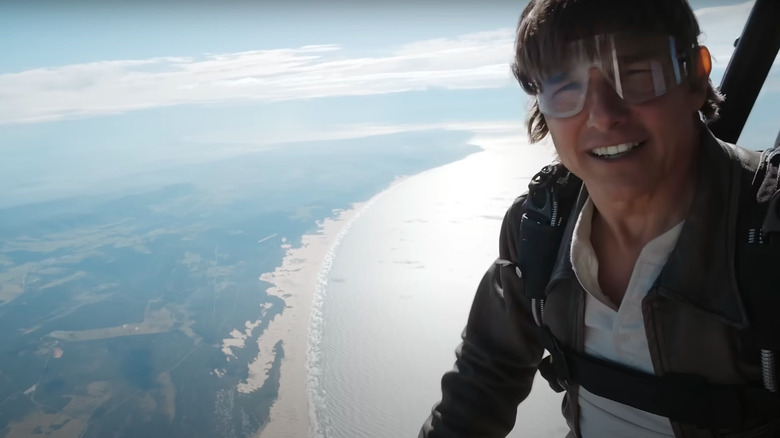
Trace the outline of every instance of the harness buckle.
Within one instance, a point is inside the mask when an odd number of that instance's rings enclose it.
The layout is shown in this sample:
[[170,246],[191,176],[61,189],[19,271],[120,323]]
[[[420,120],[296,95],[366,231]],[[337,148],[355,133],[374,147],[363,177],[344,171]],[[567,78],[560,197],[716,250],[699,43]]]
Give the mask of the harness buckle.
[[561,392],[568,389],[572,384],[572,379],[566,358],[565,352],[560,347],[555,337],[547,326],[539,327],[543,346],[551,353],[543,359],[539,366],[539,371],[554,391]]

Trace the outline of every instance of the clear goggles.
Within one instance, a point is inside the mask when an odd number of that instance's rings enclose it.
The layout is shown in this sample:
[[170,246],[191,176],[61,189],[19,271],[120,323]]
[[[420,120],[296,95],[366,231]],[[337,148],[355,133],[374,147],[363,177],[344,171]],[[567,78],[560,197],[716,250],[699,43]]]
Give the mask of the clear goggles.
[[665,94],[681,83],[687,75],[685,61],[691,49],[681,50],[673,36],[660,34],[614,33],[591,37],[567,44],[543,74],[537,98],[540,110],[545,115],[560,118],[570,117],[579,113],[585,102],[592,68],[597,68],[613,87],[617,95],[629,104],[642,103]]

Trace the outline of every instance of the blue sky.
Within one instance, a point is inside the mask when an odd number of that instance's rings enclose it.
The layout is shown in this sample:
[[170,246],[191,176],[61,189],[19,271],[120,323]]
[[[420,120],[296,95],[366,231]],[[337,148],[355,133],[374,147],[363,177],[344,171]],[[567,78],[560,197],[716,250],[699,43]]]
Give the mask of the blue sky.
[[[30,200],[77,193],[109,178],[120,179],[146,170],[252,152],[289,141],[349,137],[407,130],[446,123],[449,129],[468,129],[476,123],[515,123],[521,129],[525,97],[509,73],[515,22],[526,2],[502,0],[483,7],[471,2],[377,2],[372,6],[356,0],[333,2],[282,2],[238,0],[211,2],[92,1],[64,2],[35,0],[3,2],[0,6],[0,114],[0,148],[7,158],[0,163],[0,189]],[[733,40],[740,33],[752,1],[692,1],[715,59],[713,77],[717,85],[731,54]],[[751,117],[741,142],[753,147],[768,145],[776,136],[780,75],[776,66],[759,104],[763,117]]]

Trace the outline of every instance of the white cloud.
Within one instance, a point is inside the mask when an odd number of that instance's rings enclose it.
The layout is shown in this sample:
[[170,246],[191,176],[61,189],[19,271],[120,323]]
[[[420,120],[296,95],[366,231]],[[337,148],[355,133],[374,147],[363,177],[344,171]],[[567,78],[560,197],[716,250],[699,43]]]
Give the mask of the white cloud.
[[[315,45],[283,49],[212,54],[195,57],[163,57],[141,60],[116,60],[38,69],[0,75],[0,124],[27,123],[106,114],[114,114],[141,109],[187,104],[204,104],[244,100],[275,101],[342,96],[375,95],[433,88],[460,89],[496,88],[512,83],[509,65],[511,61],[514,30],[510,28],[446,38],[414,42],[382,56],[348,57],[339,45]],[[714,69],[721,74],[732,54],[734,39],[740,34],[753,3],[749,1],[735,5],[702,8],[695,11],[704,30],[703,42],[709,46],[715,60]]]
[[440,87],[452,89],[501,87],[511,80],[509,65],[514,32],[510,28],[496,31],[465,35],[457,38],[422,41],[404,46],[385,56],[345,58],[341,47],[333,45],[306,46],[298,48],[215,54],[208,54],[198,58],[170,57],[136,60],[108,61],[39,69],[0,75],[0,123],[24,123],[94,115],[118,113],[140,109],[194,103],[200,104],[249,99],[268,101],[389,93]]

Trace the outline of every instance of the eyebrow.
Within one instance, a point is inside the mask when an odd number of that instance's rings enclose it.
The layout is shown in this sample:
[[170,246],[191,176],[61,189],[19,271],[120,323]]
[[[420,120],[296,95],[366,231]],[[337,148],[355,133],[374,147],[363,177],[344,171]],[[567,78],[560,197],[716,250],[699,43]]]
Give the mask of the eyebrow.
[[623,63],[630,63],[634,62],[648,60],[646,59],[656,57],[662,54],[655,51],[645,50],[634,54],[619,56],[618,58],[618,62]]

